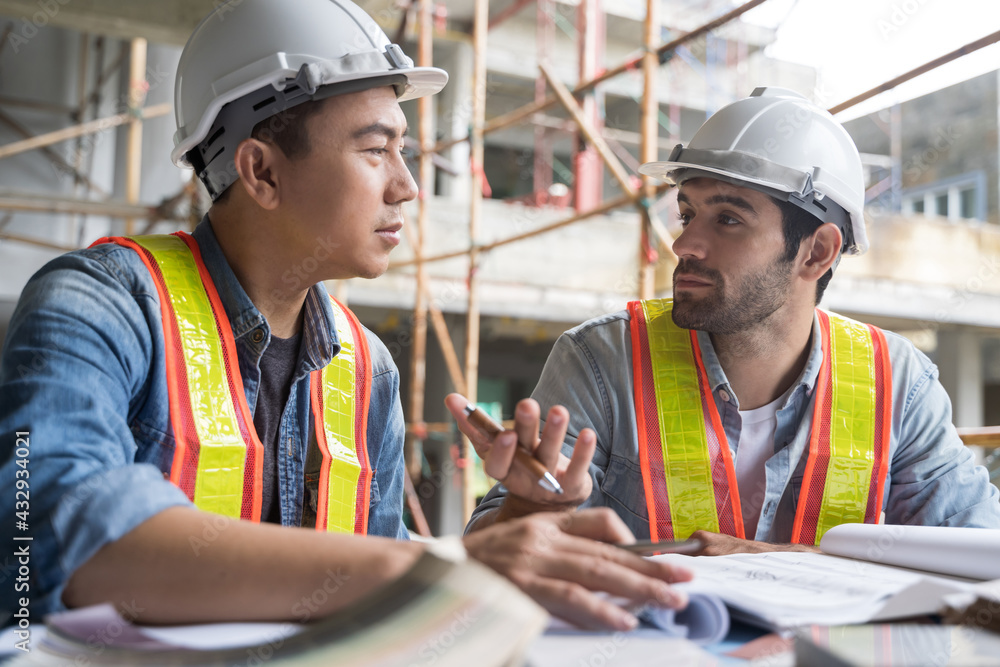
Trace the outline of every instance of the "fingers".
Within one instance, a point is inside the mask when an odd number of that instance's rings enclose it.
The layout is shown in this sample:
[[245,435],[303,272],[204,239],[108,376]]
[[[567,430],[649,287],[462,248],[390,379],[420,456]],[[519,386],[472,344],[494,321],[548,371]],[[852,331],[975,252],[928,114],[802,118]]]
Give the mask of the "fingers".
[[538,433],[540,422],[540,409],[538,403],[532,398],[520,400],[515,409],[515,432],[517,433],[518,441],[527,451],[534,452],[538,440]]
[[596,434],[590,428],[582,430],[575,443],[571,460],[562,476],[567,481],[589,478],[589,467],[596,450]]
[[674,590],[669,584],[676,579],[688,581],[689,577],[678,576],[687,572],[677,572],[665,563],[650,561],[607,545],[602,545],[580,538],[568,538],[560,553],[543,561],[538,570],[540,575],[550,578],[556,578],[578,584],[589,590],[605,592],[640,605],[651,603],[671,608],[683,608],[687,603],[687,596],[681,591]]
[[545,425],[538,445],[535,451],[535,456],[551,471],[555,470],[561,455],[562,446],[565,441],[569,418],[568,412],[563,406],[553,406],[548,412]]
[[552,614],[587,630],[598,630],[611,629],[619,631],[631,631],[637,627],[638,619],[626,610],[610,601],[592,593],[582,586],[562,580],[538,578],[526,583],[522,589]]
[[566,519],[561,525],[562,530],[572,535],[615,544],[630,544],[635,542],[635,537],[617,514],[608,508],[590,508],[566,515]]
[[483,459],[483,466],[487,475],[502,482],[506,480],[511,471],[518,439],[515,433],[506,431],[496,437],[490,450]]
[[484,458],[486,453],[490,450],[491,444],[491,437],[469,422],[466,414],[464,410],[469,403],[468,399],[461,395],[456,393],[452,393],[445,397],[445,404],[455,419],[460,429],[470,440],[478,453]]

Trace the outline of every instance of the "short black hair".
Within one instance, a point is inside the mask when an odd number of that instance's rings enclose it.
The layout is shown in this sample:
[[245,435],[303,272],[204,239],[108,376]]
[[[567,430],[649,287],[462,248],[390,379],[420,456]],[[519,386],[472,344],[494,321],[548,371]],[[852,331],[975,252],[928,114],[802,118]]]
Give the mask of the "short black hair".
[[[819,218],[790,202],[770,197],[782,213],[782,225],[785,244],[785,252],[782,260],[789,263],[796,257],[802,241],[812,235],[823,223]],[[816,288],[816,306],[820,303],[827,286],[832,277],[833,273],[832,267],[818,280]]]
[[[276,145],[287,158],[294,160],[308,156],[312,149],[307,126],[307,121],[321,111],[324,100],[309,100],[261,121],[253,128],[250,138]],[[214,203],[222,203],[227,201],[232,185],[218,196]]]

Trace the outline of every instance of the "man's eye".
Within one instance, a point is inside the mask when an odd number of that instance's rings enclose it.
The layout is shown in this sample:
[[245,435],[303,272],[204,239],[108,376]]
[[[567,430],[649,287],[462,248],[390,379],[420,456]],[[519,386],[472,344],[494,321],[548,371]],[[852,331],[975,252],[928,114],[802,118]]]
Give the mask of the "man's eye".
[[720,215],[719,222],[724,225],[729,226],[741,224],[740,220],[730,216],[726,215]]
[[414,160],[417,156],[417,152],[413,149],[404,147],[400,149],[400,154],[404,160]]
[[689,214],[684,213],[680,213],[677,217],[679,221],[682,228],[687,226],[689,224],[691,217]]

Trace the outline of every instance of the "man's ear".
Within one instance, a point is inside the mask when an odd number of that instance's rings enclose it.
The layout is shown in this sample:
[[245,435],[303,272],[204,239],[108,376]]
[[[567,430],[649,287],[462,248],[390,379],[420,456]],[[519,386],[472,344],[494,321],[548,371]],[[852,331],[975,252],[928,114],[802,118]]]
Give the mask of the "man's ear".
[[278,158],[281,157],[279,149],[274,145],[251,138],[243,141],[237,146],[234,162],[243,188],[256,203],[266,210],[274,210],[280,202],[277,174]]
[[802,268],[802,274],[805,279],[816,281],[834,266],[842,247],[843,239],[840,229],[833,223],[823,223],[811,236],[804,240],[805,259]]

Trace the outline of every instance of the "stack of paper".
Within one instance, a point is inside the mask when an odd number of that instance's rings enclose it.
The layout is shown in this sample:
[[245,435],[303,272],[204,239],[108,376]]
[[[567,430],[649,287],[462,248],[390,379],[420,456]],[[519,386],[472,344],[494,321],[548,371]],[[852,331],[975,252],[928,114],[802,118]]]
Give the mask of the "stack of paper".
[[533,638],[546,626],[548,614],[505,579],[472,560],[453,562],[427,552],[407,574],[345,610],[309,625],[283,624],[217,624],[167,629],[135,626],[120,618],[111,607],[89,608],[50,617],[46,638],[10,665],[239,665],[284,664],[349,667],[411,665],[416,661],[442,667],[476,665],[498,667],[519,662]]
[[772,629],[783,629],[806,625],[837,625],[907,617],[938,612],[946,594],[970,590],[971,583],[870,563],[813,553],[779,552],[759,554],[741,554],[711,558],[676,555],[653,556],[695,571],[696,579],[689,585],[695,590],[715,594],[724,600],[737,618]]

